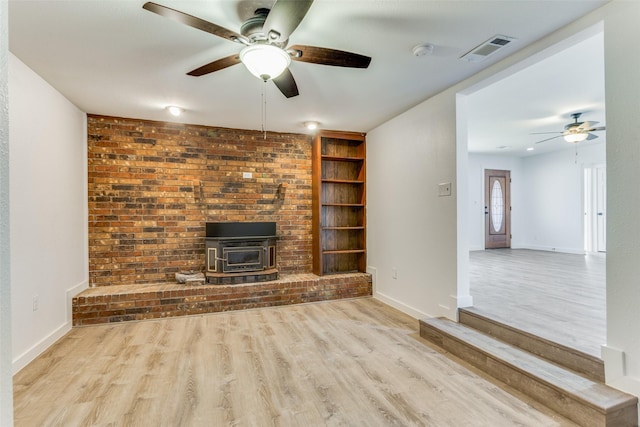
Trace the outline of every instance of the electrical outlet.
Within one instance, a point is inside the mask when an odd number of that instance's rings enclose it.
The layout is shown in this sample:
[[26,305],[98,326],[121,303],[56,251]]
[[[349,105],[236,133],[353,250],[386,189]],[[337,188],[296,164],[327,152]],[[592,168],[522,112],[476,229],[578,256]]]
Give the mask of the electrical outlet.
[[438,186],[438,196],[440,197],[447,196],[451,196],[451,183],[440,183]]
[[397,268],[393,267],[391,271],[392,271],[392,277],[393,279],[397,279]]
[[32,305],[33,310],[34,312],[38,310],[38,296],[37,294],[33,296]]

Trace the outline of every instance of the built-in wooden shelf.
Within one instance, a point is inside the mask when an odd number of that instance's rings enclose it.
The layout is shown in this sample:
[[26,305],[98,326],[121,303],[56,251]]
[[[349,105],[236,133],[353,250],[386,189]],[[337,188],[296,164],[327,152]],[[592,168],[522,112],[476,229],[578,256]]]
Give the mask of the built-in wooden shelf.
[[326,227],[322,227],[323,229],[328,230],[364,230],[365,228],[364,226],[350,227],[334,227],[328,226]]
[[363,184],[366,182],[359,180],[350,180],[332,179],[322,179],[322,182],[325,183],[345,184]]
[[329,250],[323,251],[323,254],[329,254],[327,255],[334,254],[351,254],[364,253],[366,249],[354,249],[350,250]]
[[336,161],[341,162],[361,162],[365,160],[364,158],[360,157],[345,157],[327,156],[323,155],[324,156],[321,156],[322,160]]
[[313,149],[313,180],[312,184],[313,194],[313,223],[312,227],[313,241],[313,270],[316,275],[333,274],[356,271],[365,272],[366,266],[366,219],[365,212],[366,200],[365,196],[366,182],[365,160],[366,154],[364,134],[347,132],[323,131],[315,137]]

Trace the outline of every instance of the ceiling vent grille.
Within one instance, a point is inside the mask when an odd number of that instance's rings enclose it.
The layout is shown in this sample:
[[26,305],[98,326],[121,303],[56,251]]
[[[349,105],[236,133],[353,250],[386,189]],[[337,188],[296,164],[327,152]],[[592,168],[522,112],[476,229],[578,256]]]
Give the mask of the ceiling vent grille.
[[495,35],[486,41],[471,50],[459,58],[471,62],[477,62],[482,61],[499,50],[507,46],[516,38],[502,35]]

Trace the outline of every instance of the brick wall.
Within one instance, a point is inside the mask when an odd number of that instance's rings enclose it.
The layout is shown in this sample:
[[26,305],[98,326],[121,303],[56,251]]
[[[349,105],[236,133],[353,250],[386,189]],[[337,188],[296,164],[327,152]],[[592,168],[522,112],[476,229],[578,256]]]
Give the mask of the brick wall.
[[[311,268],[311,138],[305,135],[268,133],[266,141],[262,132],[89,115],[88,120],[89,269],[91,286],[96,286],[173,281],[176,270],[204,270],[204,250],[205,222],[220,221],[276,221],[278,236],[278,268],[282,274],[309,273]],[[243,178],[243,172],[252,172],[253,178]]]

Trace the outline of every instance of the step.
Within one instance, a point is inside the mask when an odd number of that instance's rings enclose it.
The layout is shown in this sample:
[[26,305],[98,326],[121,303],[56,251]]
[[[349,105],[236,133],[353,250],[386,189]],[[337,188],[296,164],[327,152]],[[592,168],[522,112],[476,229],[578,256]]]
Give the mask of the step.
[[546,359],[552,362],[570,369],[600,383],[605,381],[604,366],[602,359],[540,337],[489,318],[473,308],[459,309],[459,322],[484,333]]
[[420,321],[420,336],[435,344],[493,377],[542,404],[561,415],[584,427],[633,427],[638,425],[637,398],[572,372],[514,346],[503,342],[464,325],[444,319],[433,318]]

